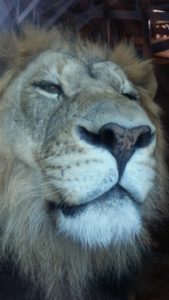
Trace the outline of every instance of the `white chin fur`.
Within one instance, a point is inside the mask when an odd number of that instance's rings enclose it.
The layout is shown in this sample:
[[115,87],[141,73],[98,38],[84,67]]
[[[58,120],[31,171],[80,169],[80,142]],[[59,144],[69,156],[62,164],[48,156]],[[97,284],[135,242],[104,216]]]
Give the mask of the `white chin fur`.
[[83,211],[72,216],[68,216],[63,214],[61,210],[59,213],[57,227],[60,233],[63,235],[71,237],[72,239],[80,242],[83,246],[96,247],[106,247],[110,245],[118,245],[122,243],[132,243],[134,238],[140,233],[141,227],[141,222],[140,213],[130,198],[126,196],[122,199],[110,199],[104,203],[96,203],[91,205],[87,207]]

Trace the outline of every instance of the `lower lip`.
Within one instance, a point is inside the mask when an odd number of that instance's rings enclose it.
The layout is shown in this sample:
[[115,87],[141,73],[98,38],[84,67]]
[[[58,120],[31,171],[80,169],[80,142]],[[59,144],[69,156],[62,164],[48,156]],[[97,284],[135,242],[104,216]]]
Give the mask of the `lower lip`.
[[67,216],[73,216],[82,212],[88,207],[97,203],[100,203],[105,202],[106,199],[110,198],[110,197],[113,193],[113,197],[117,197],[120,199],[124,199],[126,196],[135,202],[137,202],[132,197],[125,189],[118,185],[116,185],[108,191],[99,197],[89,202],[78,205],[68,206],[70,205],[58,205],[58,206],[54,208],[57,209],[61,210],[64,215]]

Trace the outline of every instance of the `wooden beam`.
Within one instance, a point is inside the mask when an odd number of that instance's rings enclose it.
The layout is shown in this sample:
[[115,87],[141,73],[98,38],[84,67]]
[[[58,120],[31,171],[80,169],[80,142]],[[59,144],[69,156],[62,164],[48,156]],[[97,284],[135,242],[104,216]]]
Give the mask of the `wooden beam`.
[[167,21],[169,22],[169,12],[155,12],[151,11],[150,13],[149,11],[149,18],[153,21],[164,21],[168,22]]
[[130,10],[111,10],[110,14],[110,18],[115,19],[131,20],[139,20],[140,22],[141,18],[141,13],[140,11]]
[[142,0],[141,3],[142,22],[143,38],[143,54],[145,58],[148,58],[152,56],[151,43],[151,25],[149,17],[149,0]]
[[154,54],[159,52],[169,50],[169,39],[162,41],[156,43],[152,45],[152,50]]

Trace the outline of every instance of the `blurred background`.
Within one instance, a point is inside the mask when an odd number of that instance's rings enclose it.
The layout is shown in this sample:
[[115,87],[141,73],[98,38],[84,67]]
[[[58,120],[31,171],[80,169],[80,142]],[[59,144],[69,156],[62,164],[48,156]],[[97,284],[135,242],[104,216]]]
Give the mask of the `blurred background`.
[[123,38],[133,41],[144,56],[149,57],[156,57],[161,63],[165,63],[164,60],[169,59],[169,1],[155,0],[106,0],[104,1],[96,0],[34,0],[0,0],[0,28],[2,32],[12,28],[16,28],[28,21],[40,26],[44,25],[48,27],[62,23],[76,30],[88,35],[92,38],[96,39],[97,36],[100,36],[110,44],[113,45],[119,40]]

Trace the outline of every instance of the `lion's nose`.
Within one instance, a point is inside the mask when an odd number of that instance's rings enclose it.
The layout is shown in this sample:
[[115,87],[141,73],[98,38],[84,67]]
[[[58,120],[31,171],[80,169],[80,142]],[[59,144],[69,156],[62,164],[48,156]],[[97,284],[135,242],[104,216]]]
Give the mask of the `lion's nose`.
[[140,126],[133,128],[128,129],[113,123],[109,123],[105,125],[99,130],[100,141],[102,145],[103,145],[113,154],[117,161],[120,173],[121,175],[123,172],[126,164],[129,160],[135,151],[136,149],[141,148],[147,147],[151,142],[152,138],[153,135],[149,126]]
[[150,126],[140,126],[129,129],[118,125],[114,123],[108,123],[101,127],[97,135],[92,133],[81,127],[81,136],[89,143],[102,146],[112,153],[115,158],[116,158],[119,170],[119,174],[122,175],[126,165],[129,160],[135,151],[139,148],[144,148],[148,146],[152,142],[154,134],[152,132]]

